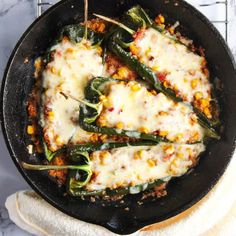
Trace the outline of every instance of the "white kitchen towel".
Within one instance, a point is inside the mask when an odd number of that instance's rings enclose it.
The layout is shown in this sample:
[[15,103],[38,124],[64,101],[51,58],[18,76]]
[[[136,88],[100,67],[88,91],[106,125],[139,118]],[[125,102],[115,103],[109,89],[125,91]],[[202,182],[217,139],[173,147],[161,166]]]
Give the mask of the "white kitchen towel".
[[[234,156],[224,175],[216,186],[211,191],[211,192],[198,203],[190,209],[179,215],[166,221],[150,226],[131,235],[140,236],[198,236],[232,236],[236,235],[236,190],[234,182],[236,178],[236,156]],[[8,197],[6,201],[6,207],[9,213],[10,219],[23,229],[33,234],[43,236],[47,235],[58,236],[105,236],[116,235],[102,227],[77,220],[64,214],[53,207],[32,191],[20,191]]]

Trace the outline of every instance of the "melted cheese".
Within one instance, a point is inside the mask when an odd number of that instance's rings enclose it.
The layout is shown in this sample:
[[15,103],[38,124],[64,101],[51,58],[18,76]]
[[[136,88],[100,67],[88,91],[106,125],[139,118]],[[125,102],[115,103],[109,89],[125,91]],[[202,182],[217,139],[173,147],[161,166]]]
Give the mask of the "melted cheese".
[[70,139],[73,144],[82,141],[88,141],[91,135],[83,130],[77,125],[77,121],[79,113],[79,103],[71,98],[66,99],[60,92],[63,92],[76,98],[84,98],[84,88],[91,77],[102,75],[103,70],[102,59],[97,48],[90,47],[89,42],[74,44],[68,41],[63,41],[52,48],[54,52],[54,58],[47,66],[43,73],[43,88],[46,90],[42,97],[42,102],[43,108],[41,114],[41,122],[44,132],[44,136],[52,150],[56,150],[63,145],[67,144]]
[[[186,46],[179,44],[165,36],[159,32],[151,28],[149,28],[144,32],[143,36],[135,41],[135,44],[138,49],[137,51],[137,55],[143,63],[153,69],[154,71],[167,73],[166,80],[170,83],[171,87],[176,89],[180,92],[180,96],[181,96],[189,102],[193,102],[195,93],[200,91],[203,95],[204,99],[210,97],[211,85],[207,77],[202,70],[205,62],[205,58],[198,55],[188,50]],[[192,87],[192,81],[196,81],[195,85]]]
[[[161,93],[155,95],[149,92],[145,87],[133,82],[126,83],[128,84],[120,83],[112,83],[107,97],[109,105],[108,107],[106,104],[101,115],[101,119],[106,120],[106,127],[115,127],[119,128],[119,125],[122,125],[121,129],[139,131],[143,133],[155,133],[165,134],[163,136],[172,141],[177,141],[182,143],[191,142],[202,140],[204,133],[204,129],[198,124],[196,115],[193,112],[192,108],[182,103],[176,103]],[[139,86],[138,89],[133,90]]]
[[127,147],[119,148],[107,151],[96,151],[91,156],[91,167],[95,176],[86,187],[89,191],[95,190],[99,190],[107,188],[111,188],[112,189],[120,187],[133,186],[146,183],[154,180],[172,177],[180,176],[186,173],[193,164],[196,164],[198,155],[205,150],[204,144],[185,145],[169,144],[161,143],[157,145],[149,147],[142,146],[138,147]]

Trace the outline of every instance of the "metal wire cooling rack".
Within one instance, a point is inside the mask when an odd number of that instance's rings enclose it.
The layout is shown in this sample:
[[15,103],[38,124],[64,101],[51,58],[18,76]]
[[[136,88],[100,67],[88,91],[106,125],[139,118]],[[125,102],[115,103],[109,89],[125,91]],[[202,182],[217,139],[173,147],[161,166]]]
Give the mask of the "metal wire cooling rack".
[[[225,18],[222,20],[211,20],[212,23],[217,26],[218,25],[220,24],[224,26],[224,35],[223,35],[226,41],[228,40],[228,0],[222,1],[215,1],[211,2],[211,0],[206,0],[206,3],[200,4],[198,4],[199,9],[209,7],[213,7],[217,5],[221,5],[222,11],[225,11]],[[39,16],[46,10],[51,6],[57,2],[59,1],[57,0],[37,0],[37,17]]]

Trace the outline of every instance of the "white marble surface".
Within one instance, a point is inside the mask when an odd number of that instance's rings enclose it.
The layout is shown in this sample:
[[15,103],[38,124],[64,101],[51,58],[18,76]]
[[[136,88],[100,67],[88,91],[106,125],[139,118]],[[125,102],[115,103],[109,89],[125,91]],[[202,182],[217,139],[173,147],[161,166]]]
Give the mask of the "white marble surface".
[[[20,36],[36,17],[36,0],[0,0],[0,78],[2,78],[5,66],[11,52]],[[0,133],[0,236],[27,236],[29,234],[20,229],[9,220],[7,212],[4,206],[5,200],[7,196],[19,190],[30,188],[28,186],[15,167],[9,155],[4,142],[1,132]],[[229,4],[229,36],[228,41],[230,47],[236,58],[236,0],[228,0]],[[212,20],[223,20],[225,15],[224,6],[220,4],[212,8],[208,7],[200,8],[200,10]],[[197,7],[200,3],[214,2],[214,0],[187,0]],[[215,24],[221,33],[224,35],[224,25]]]

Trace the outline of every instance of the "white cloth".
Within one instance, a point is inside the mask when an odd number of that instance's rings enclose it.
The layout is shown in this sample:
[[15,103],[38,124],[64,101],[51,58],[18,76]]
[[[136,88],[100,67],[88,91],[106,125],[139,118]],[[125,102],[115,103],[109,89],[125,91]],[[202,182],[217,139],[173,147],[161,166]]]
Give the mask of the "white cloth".
[[[236,157],[235,155],[225,173],[219,182],[206,197],[190,209],[174,218],[168,220],[148,227],[131,235],[140,236],[198,236],[232,236],[236,235],[236,190],[234,182],[236,178]],[[58,236],[105,236],[116,235],[102,227],[77,220],[62,213],[50,205],[42,199],[37,194],[32,191],[20,191],[8,197],[6,201],[6,207],[9,213],[10,219],[23,229],[33,234],[43,236],[47,235]]]

